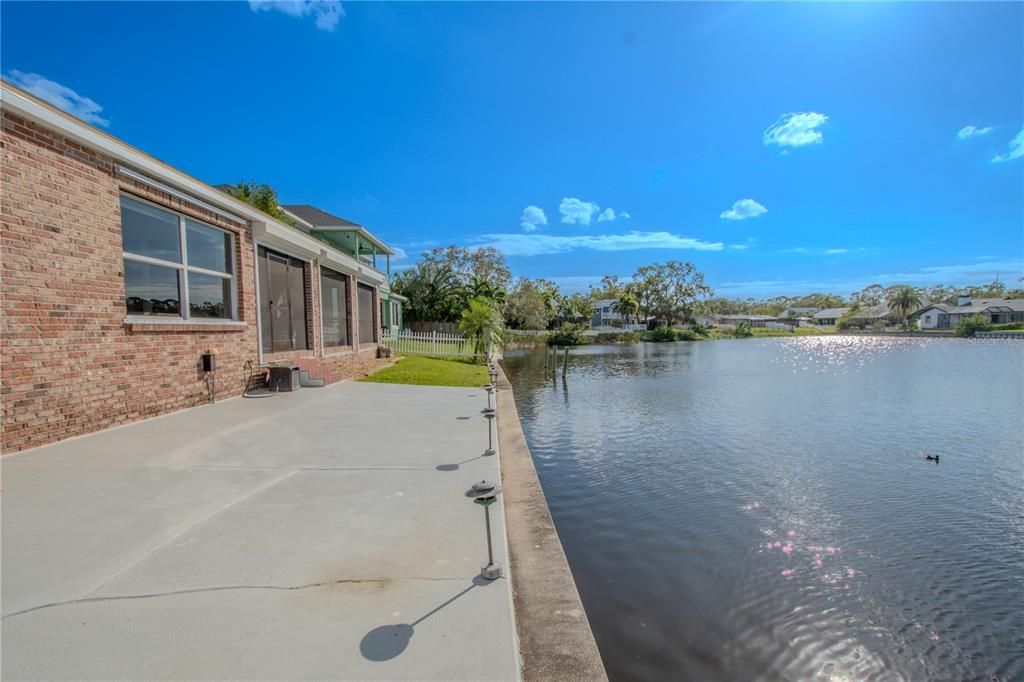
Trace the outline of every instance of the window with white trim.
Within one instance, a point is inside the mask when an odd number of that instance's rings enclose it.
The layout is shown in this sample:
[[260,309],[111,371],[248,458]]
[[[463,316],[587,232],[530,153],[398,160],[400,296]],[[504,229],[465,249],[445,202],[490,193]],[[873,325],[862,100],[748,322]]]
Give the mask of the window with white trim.
[[121,214],[126,302],[127,313],[131,316],[158,316],[191,319],[197,318],[236,319],[235,258],[234,234],[128,196],[121,195]]

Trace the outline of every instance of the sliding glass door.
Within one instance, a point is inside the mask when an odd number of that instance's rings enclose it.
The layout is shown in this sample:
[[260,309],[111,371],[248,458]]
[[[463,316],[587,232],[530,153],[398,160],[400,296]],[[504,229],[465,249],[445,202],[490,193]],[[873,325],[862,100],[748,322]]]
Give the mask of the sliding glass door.
[[258,250],[258,269],[260,296],[262,350],[266,353],[308,349],[306,304],[307,298],[304,264],[301,260],[269,250],[261,246]]
[[358,344],[365,344],[376,342],[374,326],[374,291],[372,287],[360,282],[357,287],[358,336]]
[[350,346],[348,326],[348,277],[342,274],[321,266],[321,286],[320,290],[322,330],[324,348]]

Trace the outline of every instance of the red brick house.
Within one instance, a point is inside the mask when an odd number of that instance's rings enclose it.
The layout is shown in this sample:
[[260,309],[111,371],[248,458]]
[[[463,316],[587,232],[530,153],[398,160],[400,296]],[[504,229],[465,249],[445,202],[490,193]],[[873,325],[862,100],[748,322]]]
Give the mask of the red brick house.
[[365,259],[353,256],[311,231],[279,221],[12,86],[2,82],[2,148],[0,152],[0,332],[0,401],[2,405],[2,452],[11,452],[208,402],[212,384],[202,369],[202,355],[216,349],[216,398],[239,396],[246,386],[248,361],[257,368],[281,360],[293,361],[328,382],[362,374],[377,366],[382,286],[387,291],[387,275]]

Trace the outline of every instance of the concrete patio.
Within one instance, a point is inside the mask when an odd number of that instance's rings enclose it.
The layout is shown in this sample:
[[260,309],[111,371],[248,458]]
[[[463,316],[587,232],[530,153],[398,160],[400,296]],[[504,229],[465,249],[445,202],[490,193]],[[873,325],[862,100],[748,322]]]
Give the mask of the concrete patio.
[[[487,443],[482,390],[344,383],[256,400],[233,399],[2,458],[2,672],[4,679],[519,679],[519,664],[509,579],[487,582],[476,578],[486,555],[482,509],[463,496],[473,481],[499,479],[499,457],[480,457]],[[492,506],[496,558],[507,566],[503,506]]]

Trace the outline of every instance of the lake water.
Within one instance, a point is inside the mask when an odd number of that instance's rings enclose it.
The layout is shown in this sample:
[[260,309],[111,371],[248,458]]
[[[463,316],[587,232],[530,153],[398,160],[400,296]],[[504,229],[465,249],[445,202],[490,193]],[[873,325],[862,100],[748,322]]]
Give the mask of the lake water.
[[[841,679],[918,680],[1024,679],[1024,342],[829,336],[582,347],[571,352],[567,382],[544,375],[544,351],[508,353],[505,363],[533,458],[609,674],[613,680],[776,680]],[[939,464],[924,460],[924,453],[941,455]]]

